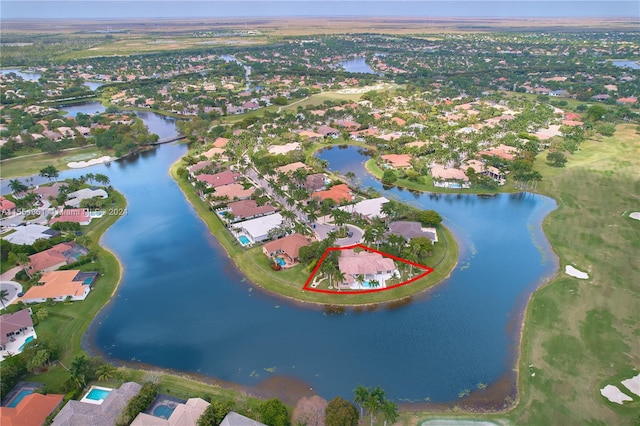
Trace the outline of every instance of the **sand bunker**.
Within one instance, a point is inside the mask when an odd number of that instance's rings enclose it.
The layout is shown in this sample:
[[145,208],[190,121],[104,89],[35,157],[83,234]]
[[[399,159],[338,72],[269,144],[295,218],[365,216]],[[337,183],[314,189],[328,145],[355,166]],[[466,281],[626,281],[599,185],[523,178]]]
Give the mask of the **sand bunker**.
[[634,394],[640,396],[640,374],[638,374],[638,375],[629,379],[622,381],[621,383]]
[[104,156],[98,158],[89,160],[87,161],[83,161],[71,162],[67,163],[67,166],[74,169],[87,167],[108,162],[112,160],[112,157],[108,156]]
[[628,216],[631,218],[636,220],[640,220],[640,212],[633,212]]
[[621,404],[625,401],[632,401],[632,399],[627,395],[623,393],[615,386],[611,385],[608,385],[600,390],[600,393],[610,401],[616,403]]
[[565,273],[573,277],[580,279],[587,279],[589,278],[588,274],[577,269],[570,265],[565,266]]

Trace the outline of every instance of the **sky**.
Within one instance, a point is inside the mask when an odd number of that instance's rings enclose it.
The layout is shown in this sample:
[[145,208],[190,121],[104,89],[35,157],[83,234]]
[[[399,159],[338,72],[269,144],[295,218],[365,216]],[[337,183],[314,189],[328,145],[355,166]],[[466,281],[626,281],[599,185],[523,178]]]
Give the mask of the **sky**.
[[216,0],[174,0],[170,1],[142,0],[131,1],[121,0],[83,0],[69,1],[47,0],[0,0],[0,20],[23,19],[84,19],[173,18],[290,17],[302,16],[319,17],[341,16],[350,17],[384,16],[449,17],[623,17],[640,18],[640,0],[603,0],[595,1],[573,0],[544,1],[532,0],[373,0],[366,1],[358,0],[289,0],[285,1],[255,0],[220,1]]

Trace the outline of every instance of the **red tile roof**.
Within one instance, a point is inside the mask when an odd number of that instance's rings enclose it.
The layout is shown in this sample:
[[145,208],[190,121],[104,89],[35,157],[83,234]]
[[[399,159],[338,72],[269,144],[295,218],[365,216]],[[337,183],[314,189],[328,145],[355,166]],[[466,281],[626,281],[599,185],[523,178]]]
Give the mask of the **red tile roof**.
[[299,249],[310,244],[307,238],[299,233],[295,233],[286,237],[266,243],[264,247],[267,253],[275,253],[279,251],[283,252],[292,259],[297,259],[299,255]]
[[243,200],[229,203],[227,207],[231,209],[231,211],[236,218],[236,219],[247,218],[270,213],[277,211],[273,206],[269,205],[265,205],[259,206],[255,200]]
[[311,195],[315,198],[318,198],[323,201],[329,199],[331,199],[338,203],[345,201],[349,202],[353,200],[352,194],[350,188],[345,184],[339,184],[334,186],[327,190],[315,192]]
[[63,399],[65,395],[57,394],[51,394],[43,395],[38,393],[34,393],[24,397],[15,408],[5,407],[0,407],[0,424],[3,426],[35,426],[44,424],[47,417],[56,409]]
[[64,209],[59,216],[52,219],[50,221],[51,224],[58,222],[74,222],[81,223],[90,222],[91,219],[88,215],[86,209]]
[[214,188],[231,184],[236,182],[237,178],[240,177],[240,174],[229,170],[212,175],[210,174],[201,174],[196,177],[196,180],[204,182],[210,186]]
[[62,263],[66,263],[67,257],[62,253],[72,249],[75,245],[75,243],[72,242],[68,243],[61,243],[41,252],[29,256],[30,261],[29,264],[29,268],[30,272],[41,271]]
[[30,287],[24,295],[17,300],[45,299],[50,298],[54,299],[69,296],[78,298],[82,298],[89,286],[84,284],[83,281],[73,281],[80,271],[78,270],[66,270],[62,271],[54,271],[46,272],[39,280],[40,285]]
[[14,209],[17,206],[13,202],[9,200],[4,197],[0,196],[0,211],[6,211]]
[[412,156],[408,154],[387,154],[380,157],[385,161],[389,163],[395,168],[400,168],[411,167],[410,159],[411,161]]

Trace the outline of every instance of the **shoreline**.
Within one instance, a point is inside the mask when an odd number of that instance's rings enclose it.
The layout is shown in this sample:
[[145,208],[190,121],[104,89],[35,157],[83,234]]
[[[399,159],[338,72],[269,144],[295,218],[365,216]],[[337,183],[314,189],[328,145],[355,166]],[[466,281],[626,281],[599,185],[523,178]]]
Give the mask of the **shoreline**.
[[[448,250],[456,250],[455,260],[444,276],[440,277],[438,281],[410,293],[392,298],[384,298],[382,300],[357,303],[353,301],[342,302],[333,300],[327,301],[304,299],[281,293],[255,281],[250,275],[262,273],[259,269],[253,270],[241,267],[239,263],[239,257],[248,253],[242,249],[233,254],[226,245],[221,242],[221,238],[220,232],[227,232],[226,229],[216,230],[212,228],[206,218],[202,216],[200,209],[196,207],[190,199],[182,185],[182,181],[177,175],[177,169],[182,159],[180,158],[170,166],[170,173],[186,200],[194,209],[197,215],[204,223],[208,230],[233,263],[235,268],[240,272],[253,288],[259,289],[272,296],[276,296],[282,300],[296,303],[304,307],[314,306],[319,308],[335,307],[339,308],[358,307],[368,307],[381,305],[389,303],[397,303],[409,299],[441,284],[449,278],[459,262],[459,256],[458,245],[453,234],[446,226],[442,225],[441,231],[446,242],[448,242],[447,234],[451,235],[452,244],[447,244],[447,248],[443,256],[438,262],[438,265],[447,258]],[[343,295],[339,297],[360,297],[363,295]],[[276,277],[270,277],[276,281],[281,280]],[[380,292],[373,297],[384,297],[376,295],[385,293]],[[427,279],[432,275],[430,274],[422,279]]]

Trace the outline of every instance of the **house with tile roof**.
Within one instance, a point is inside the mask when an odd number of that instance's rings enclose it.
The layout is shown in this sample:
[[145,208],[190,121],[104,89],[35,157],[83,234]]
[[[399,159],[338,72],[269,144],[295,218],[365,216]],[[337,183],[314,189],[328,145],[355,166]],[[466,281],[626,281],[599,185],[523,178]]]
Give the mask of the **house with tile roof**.
[[184,403],[177,404],[168,419],[154,416],[146,413],[139,413],[130,425],[133,426],[197,426],[198,420],[210,404],[201,398],[190,398]]
[[370,220],[376,218],[383,218],[387,216],[382,211],[382,206],[390,201],[384,197],[378,197],[373,199],[366,199],[354,204],[339,207],[339,209],[347,212],[353,215],[357,215],[365,219]]
[[305,164],[301,162],[295,162],[277,168],[275,169],[276,173],[282,173],[286,174],[289,173],[293,173],[295,170],[300,169],[311,170],[311,168]]
[[243,185],[236,183],[232,184],[218,187],[216,187],[213,193],[213,196],[218,197],[225,197],[230,200],[242,200],[247,199],[251,197],[255,191],[255,187],[252,187],[245,189]]
[[293,234],[267,243],[263,246],[263,252],[267,257],[272,258],[279,257],[283,258],[286,263],[284,267],[289,267],[293,266],[299,262],[299,251],[301,247],[308,246],[311,241],[308,237],[298,233]]
[[0,213],[3,215],[8,215],[14,212],[16,207],[15,203],[2,196],[0,196]]
[[306,175],[305,179],[304,188],[311,191],[318,191],[323,189],[326,187],[327,179],[325,175],[321,173],[314,174]]
[[422,227],[421,223],[413,221],[395,221],[388,224],[388,231],[384,234],[387,238],[390,234],[402,236],[408,242],[413,238],[424,237],[428,238],[433,242],[438,242],[437,232],[435,228],[426,228]]
[[408,168],[412,167],[411,163],[412,157],[410,154],[388,154],[384,155],[381,155],[381,159],[395,169],[401,169]]
[[246,220],[277,212],[276,208],[268,204],[260,205],[259,206],[255,200],[242,200],[229,203],[226,210],[230,212],[235,216],[234,221]]
[[334,128],[329,126],[323,125],[318,127],[317,132],[317,133],[322,134],[325,138],[328,137],[336,137],[340,134],[340,130]]
[[195,164],[191,165],[187,167],[186,168],[189,173],[190,176],[193,177],[200,171],[204,169],[213,165],[214,164],[212,161],[208,160],[202,160]]
[[75,262],[79,256],[86,254],[88,250],[72,241],[70,242],[60,243],[46,250],[29,256],[29,263],[26,269],[29,275],[39,271],[47,272],[55,270],[64,265]]
[[236,183],[238,179],[241,175],[239,173],[228,170],[222,172],[214,174],[201,174],[196,176],[196,180],[206,183],[208,187],[215,188]]
[[61,222],[73,222],[78,223],[81,225],[88,225],[91,221],[91,217],[86,209],[76,208],[71,208],[69,209],[63,209],[59,216],[52,218],[50,221],[51,224]]
[[338,184],[326,190],[314,192],[311,196],[321,201],[321,202],[331,198],[334,201],[339,204],[353,201],[353,196],[351,191],[349,187],[345,184]]
[[[57,301],[63,301],[68,298],[73,301],[84,300],[90,292],[91,285],[98,273],[82,273],[78,270],[64,270],[62,271],[50,271],[45,273],[39,280],[39,284],[29,288],[23,296],[17,299],[25,303],[41,303],[49,299]],[[89,278],[86,274],[94,274],[91,282],[85,283]]]
[[27,336],[31,336],[35,339],[37,337],[31,315],[31,309],[23,309],[14,313],[0,315],[0,351],[7,351],[16,354],[21,352],[20,348],[26,339]]
[[45,200],[50,198],[55,199],[59,194],[61,187],[66,186],[66,185],[62,183],[57,182],[52,185],[48,186],[40,186],[32,190],[32,192],[36,193],[40,198]]
[[45,424],[47,418],[63,401],[64,395],[60,394],[49,394],[45,395],[38,393],[33,393],[26,396],[14,407],[0,407],[0,424],[3,426],[37,426]]
[[52,426],[112,426],[116,424],[116,419],[131,399],[139,393],[142,387],[140,384],[132,382],[125,382],[117,389],[112,389],[101,404],[97,404],[73,400],[68,401],[66,405],[61,409],[52,422]]
[[370,283],[376,280],[381,288],[386,287],[386,281],[395,275],[400,276],[394,262],[391,258],[387,258],[376,252],[362,251],[357,252],[351,249],[340,250],[340,256],[338,259],[338,267],[345,277],[341,283],[337,283],[339,288],[361,289],[367,286],[359,282],[359,276],[364,281]]
[[266,426],[266,425],[257,421],[239,414],[231,410],[225,417],[220,424],[220,426]]

